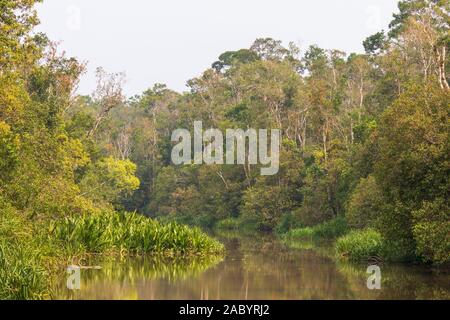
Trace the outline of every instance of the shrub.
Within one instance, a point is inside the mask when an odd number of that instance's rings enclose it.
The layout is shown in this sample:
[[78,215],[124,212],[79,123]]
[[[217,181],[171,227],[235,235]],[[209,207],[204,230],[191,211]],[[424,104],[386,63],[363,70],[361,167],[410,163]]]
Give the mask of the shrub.
[[375,258],[382,258],[383,254],[383,236],[378,232],[371,229],[359,231],[353,231],[346,235],[338,239],[335,246],[338,257],[344,259],[355,261],[363,261]]
[[327,238],[332,239],[337,238],[347,233],[348,233],[349,229],[345,217],[338,217],[318,225],[314,227],[314,236],[320,238]]
[[298,220],[295,214],[293,213],[288,213],[283,215],[278,223],[275,228],[275,232],[278,234],[283,234],[287,232],[292,229],[298,228],[302,227]]

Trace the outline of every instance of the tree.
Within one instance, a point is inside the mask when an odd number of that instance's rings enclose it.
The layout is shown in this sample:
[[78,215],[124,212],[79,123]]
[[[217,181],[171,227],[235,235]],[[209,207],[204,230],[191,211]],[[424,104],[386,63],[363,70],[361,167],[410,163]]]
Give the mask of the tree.
[[248,49],[241,49],[237,51],[228,51],[224,53],[219,56],[219,60],[213,63],[212,68],[219,72],[223,69],[239,63],[250,63],[255,61],[259,59],[259,56],[255,52]]
[[448,91],[444,92],[435,87],[414,85],[405,92],[383,115],[379,131],[379,157],[375,165],[375,176],[388,202],[387,208],[381,219],[382,224],[381,229],[387,238],[404,243],[410,250],[414,250],[414,239],[413,232],[415,223],[413,217],[413,212],[420,209],[422,205],[440,198],[446,198],[449,186],[448,171],[449,155],[450,153],[448,135],[450,129],[448,120],[449,116],[448,102],[450,98]]
[[123,73],[119,73],[107,74],[102,68],[98,68],[96,72],[97,80],[97,88],[94,94],[94,101],[99,105],[100,109],[97,115],[92,128],[88,131],[87,137],[92,137],[97,130],[100,124],[108,115],[113,108],[118,106],[123,103],[124,98],[122,90],[125,75]]
[[253,44],[250,48],[250,50],[256,53],[260,58],[264,60],[281,61],[288,57],[290,53],[288,49],[284,48],[280,40],[275,40],[271,38],[257,38]]
[[128,160],[118,160],[111,157],[103,159],[91,166],[89,170],[80,182],[80,186],[84,196],[86,196],[96,201],[104,201],[112,203],[117,203],[121,196],[129,195],[138,188],[140,183],[138,178],[134,176],[136,169],[136,165]]
[[381,51],[385,48],[386,44],[386,38],[384,32],[384,30],[373,35],[368,37],[363,43],[364,48],[366,53],[368,54],[372,54],[373,55],[381,53]]

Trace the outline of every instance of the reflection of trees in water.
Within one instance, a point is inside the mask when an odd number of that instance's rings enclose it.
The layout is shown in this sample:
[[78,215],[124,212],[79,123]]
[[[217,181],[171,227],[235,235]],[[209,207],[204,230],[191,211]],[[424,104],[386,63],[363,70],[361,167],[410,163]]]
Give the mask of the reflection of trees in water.
[[450,276],[437,273],[430,268],[423,266],[415,266],[396,264],[380,264],[382,280],[382,290],[368,290],[364,282],[359,280],[367,279],[368,275],[366,272],[367,264],[337,263],[338,269],[347,279],[352,289],[360,293],[360,299],[450,299]]
[[[233,280],[240,276],[239,280],[242,286],[227,298],[250,299],[330,299],[337,298],[342,299],[351,298],[346,287],[345,279],[337,272],[334,262],[326,257],[319,256],[315,252],[306,250],[293,250],[284,246],[272,236],[254,236],[241,236],[238,240],[240,244],[239,253],[234,253],[230,250],[231,254],[226,257],[227,270],[220,270],[224,282],[230,283],[229,290],[223,290],[228,293],[233,290]],[[241,253],[244,258],[235,263],[231,260]],[[233,239],[233,234],[228,233],[219,235]],[[229,245],[227,240],[221,239],[225,244]],[[234,272],[230,272],[230,267],[234,267]]]
[[71,298],[96,299],[141,299],[138,288],[144,285],[149,292],[150,296],[154,296],[154,292],[157,287],[152,286],[155,280],[162,280],[170,283],[184,280],[195,277],[221,262],[224,257],[214,256],[197,256],[170,258],[159,256],[126,257],[118,258],[112,257],[93,262],[102,266],[101,270],[82,270],[82,287],[80,292],[69,292],[64,289],[59,289],[61,295],[66,295]]
[[[349,291],[353,293],[352,296],[357,299],[450,299],[450,275],[440,274],[426,266],[394,264],[380,264],[382,275],[382,290],[368,290],[366,283],[369,275],[366,271],[369,264],[359,264],[340,261],[335,261],[337,270],[345,279]],[[306,250],[310,250],[320,255],[334,259],[334,252],[330,246],[325,245],[312,241],[293,241],[285,244],[292,248]]]

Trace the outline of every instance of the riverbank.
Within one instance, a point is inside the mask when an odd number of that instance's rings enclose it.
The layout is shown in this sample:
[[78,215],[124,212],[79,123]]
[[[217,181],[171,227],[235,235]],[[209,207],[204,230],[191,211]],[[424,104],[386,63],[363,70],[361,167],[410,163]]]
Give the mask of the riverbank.
[[51,288],[57,277],[61,275],[69,264],[77,264],[81,260],[93,254],[97,256],[134,256],[138,255],[157,256],[168,258],[193,257],[205,258],[223,255],[224,248],[222,244],[208,236],[198,228],[193,228],[172,223],[163,224],[146,217],[133,213],[104,212],[98,215],[86,216],[74,216],[54,221],[30,221],[10,208],[2,213],[0,220],[0,299],[50,299],[54,297]]
[[[313,227],[295,228],[281,235],[282,239],[291,242],[310,243],[314,242],[327,241],[333,244],[334,255],[338,259],[343,261],[364,262],[400,262],[418,264],[431,264],[420,256],[403,249],[406,247],[400,243],[387,240],[382,234],[374,228],[356,229],[350,228],[344,217],[339,217]],[[440,263],[436,261],[432,264],[445,270],[448,270],[448,263]]]
[[[310,227],[301,227],[278,230],[273,230],[285,243],[289,243],[298,248],[310,249],[317,243],[325,242],[332,243],[333,251],[333,256],[342,261],[365,262],[399,262],[428,265],[431,262],[424,259],[410,250],[405,250],[405,244],[386,239],[381,232],[374,228],[361,228],[359,229],[350,227],[345,217],[341,216]],[[246,221],[241,218],[229,218],[218,222],[215,226],[215,229],[221,231],[236,231],[248,233],[253,233],[257,232],[257,224]],[[435,261],[432,264],[443,269],[448,269],[448,264],[444,258],[443,262]]]

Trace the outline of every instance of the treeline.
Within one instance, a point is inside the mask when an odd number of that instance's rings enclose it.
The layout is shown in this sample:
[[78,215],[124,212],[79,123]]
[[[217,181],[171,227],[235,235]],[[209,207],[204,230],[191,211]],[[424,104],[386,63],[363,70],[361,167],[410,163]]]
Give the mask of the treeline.
[[140,215],[116,212],[123,200],[139,188],[140,182],[136,175],[136,164],[123,156],[119,157],[104,151],[105,147],[100,137],[106,130],[98,130],[112,109],[122,104],[125,99],[122,93],[122,75],[106,73],[98,69],[98,86],[90,103],[96,106],[95,114],[73,113],[79,106],[80,99],[75,95],[78,82],[85,69],[85,65],[60,53],[47,36],[33,30],[38,21],[34,8],[35,0],[0,0],[0,299],[47,299],[53,297],[52,284],[68,265],[80,263],[76,260],[90,253],[119,253],[139,254],[215,256],[216,264],[224,247],[199,230],[175,224],[162,224]]
[[[99,149],[98,154],[137,164],[137,175],[141,181],[139,189],[115,203],[128,210],[136,210],[149,216],[206,226],[251,226],[257,229],[285,232],[293,228],[312,226],[343,216],[352,229],[373,228],[382,234],[397,259],[419,258],[428,262],[448,262],[450,258],[449,179],[449,88],[448,84],[449,10],[448,1],[408,1],[399,2],[399,14],[395,15],[388,32],[380,32],[364,40],[365,54],[347,54],[338,50],[326,50],[313,45],[303,52],[292,44],[285,48],[281,42],[270,38],[256,40],[250,48],[226,52],[199,77],[188,81],[190,92],[179,94],[159,84],[141,94],[111,108],[92,137]],[[258,166],[243,165],[197,166],[174,166],[171,162],[171,131],[181,128],[192,129],[194,121],[203,120],[203,127],[225,130],[229,128],[279,128],[283,131],[280,171],[276,176],[261,177]],[[106,113],[101,99],[79,97],[68,113],[67,133],[72,137],[83,140],[86,132]]]

